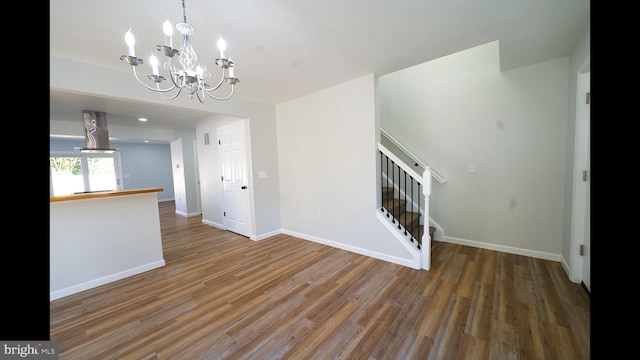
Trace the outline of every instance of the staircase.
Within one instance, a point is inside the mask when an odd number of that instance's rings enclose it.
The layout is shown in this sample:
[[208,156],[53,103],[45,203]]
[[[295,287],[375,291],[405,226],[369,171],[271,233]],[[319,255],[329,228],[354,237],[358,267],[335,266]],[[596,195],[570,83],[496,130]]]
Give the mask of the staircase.
[[[431,185],[433,179],[444,185],[446,180],[380,127],[380,141],[377,146],[379,152],[378,157],[379,162],[377,174],[379,175],[378,184],[380,193],[376,195],[379,202],[378,218],[393,235],[411,254],[411,267],[429,270],[431,266],[431,253],[436,227],[431,226],[430,208]],[[423,247],[422,241],[426,230],[428,230],[429,234],[427,247]]]
[[[424,225],[420,225],[420,213],[411,211],[407,211],[407,201],[403,199],[394,198],[394,191],[393,187],[386,187],[382,186],[382,205],[394,218],[394,224],[397,220],[402,227],[398,226],[399,230],[405,229],[405,235],[409,232],[418,244],[418,249],[422,248],[422,236],[424,232]],[[432,240],[436,229],[435,227],[429,225],[429,235]],[[433,246],[433,240],[430,245]]]

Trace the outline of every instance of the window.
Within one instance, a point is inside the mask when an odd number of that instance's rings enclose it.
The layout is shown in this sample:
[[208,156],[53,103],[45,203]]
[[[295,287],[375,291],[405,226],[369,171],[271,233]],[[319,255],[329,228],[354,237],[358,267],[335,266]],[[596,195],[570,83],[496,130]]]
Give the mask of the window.
[[119,161],[119,154],[98,154],[92,153],[88,154],[78,153],[61,153],[50,155],[50,192],[52,196],[60,196],[83,192],[121,189],[120,175],[121,171]]

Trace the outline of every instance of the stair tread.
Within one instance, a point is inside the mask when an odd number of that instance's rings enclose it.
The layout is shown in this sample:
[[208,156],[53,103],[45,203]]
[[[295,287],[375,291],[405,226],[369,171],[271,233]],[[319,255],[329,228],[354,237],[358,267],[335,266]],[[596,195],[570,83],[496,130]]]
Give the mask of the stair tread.
[[399,203],[406,204],[407,202],[407,200],[401,199],[388,199],[382,202],[385,203],[390,203],[388,204]]
[[391,199],[383,202],[383,207],[393,214],[396,217],[401,215],[401,214],[406,212],[406,200],[398,199]]
[[[414,229],[410,232],[415,239],[418,240],[418,244],[422,244],[422,237],[424,229],[424,225],[420,225]],[[433,238],[434,234],[436,230],[434,226],[429,226],[429,233],[431,240],[433,240]],[[433,241],[431,243],[431,245],[433,245]]]
[[394,190],[392,187],[383,187],[382,190],[382,196],[383,202],[391,200],[393,198]]
[[398,216],[399,220],[404,221],[414,221],[420,218],[420,213],[414,212],[410,212],[406,211]]
[[[424,225],[419,224],[419,220],[421,215],[419,212],[407,211],[406,208],[407,200],[403,199],[392,198],[394,191],[393,187],[386,187],[382,186],[382,206],[390,212],[411,236],[417,240],[420,245],[422,244],[422,234],[424,234]],[[429,234],[432,241],[436,229],[435,227],[429,225]],[[433,245],[433,240],[430,244]]]

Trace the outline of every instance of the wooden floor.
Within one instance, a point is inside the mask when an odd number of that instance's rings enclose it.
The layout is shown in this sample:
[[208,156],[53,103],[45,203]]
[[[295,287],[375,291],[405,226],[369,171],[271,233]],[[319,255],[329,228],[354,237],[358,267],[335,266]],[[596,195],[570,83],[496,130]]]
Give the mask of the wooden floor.
[[99,287],[52,301],[50,305],[50,337],[59,344],[59,359],[404,359],[590,359],[590,298],[580,284],[570,283],[561,263],[437,241],[432,249],[432,267],[429,271],[413,269],[285,235],[278,235],[258,242],[203,224],[200,217],[187,218],[175,215],[174,202],[162,202],[160,206],[163,243],[166,266]]

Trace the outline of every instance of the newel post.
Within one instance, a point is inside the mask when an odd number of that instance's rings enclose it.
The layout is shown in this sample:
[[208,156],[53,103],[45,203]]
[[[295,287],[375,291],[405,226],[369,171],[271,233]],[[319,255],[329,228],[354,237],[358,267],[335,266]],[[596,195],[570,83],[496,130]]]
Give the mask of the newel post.
[[431,238],[429,229],[430,219],[429,206],[431,191],[432,176],[430,167],[426,166],[422,177],[423,183],[423,193],[425,200],[423,224],[424,228],[422,240],[421,253],[421,269],[430,270]]

